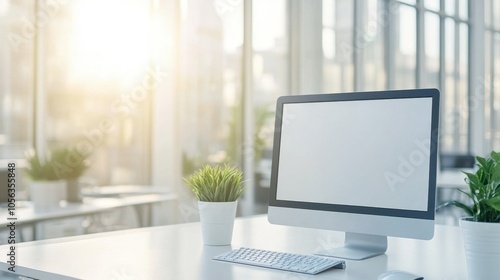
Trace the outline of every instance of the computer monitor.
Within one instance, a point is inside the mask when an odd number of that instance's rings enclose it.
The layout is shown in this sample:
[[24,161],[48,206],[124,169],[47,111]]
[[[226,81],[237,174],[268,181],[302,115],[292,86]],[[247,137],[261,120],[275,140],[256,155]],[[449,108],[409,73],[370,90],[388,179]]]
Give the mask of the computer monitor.
[[363,259],[386,253],[388,236],[404,237],[419,239],[432,239],[434,232],[434,226],[439,106],[439,91],[435,89],[414,89],[371,92],[284,96],[277,100],[268,217],[269,223],[341,231],[346,233],[344,246],[340,248],[326,248],[316,254],[352,259]]

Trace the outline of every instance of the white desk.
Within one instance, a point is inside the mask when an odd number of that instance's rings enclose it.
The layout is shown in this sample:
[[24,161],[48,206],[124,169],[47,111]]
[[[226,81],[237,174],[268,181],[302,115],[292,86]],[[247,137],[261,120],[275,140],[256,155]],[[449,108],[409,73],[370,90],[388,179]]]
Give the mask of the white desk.
[[[17,273],[35,278],[56,280],[61,279],[74,279],[67,277],[58,277],[47,272],[83,279],[145,279],[205,279],[209,280],[242,279],[277,279],[284,280],[301,279],[360,279],[365,280],[376,279],[379,274],[387,270],[405,270],[423,275],[425,280],[466,279],[465,257],[459,227],[437,225],[434,240],[426,241],[397,238],[390,238],[387,254],[362,261],[346,261],[347,267],[344,271],[335,269],[313,276],[243,265],[218,262],[211,259],[214,255],[242,246],[297,253],[311,254],[314,250],[330,246],[340,245],[343,241],[343,234],[336,232],[271,225],[267,221],[266,215],[247,218],[238,218],[235,223],[232,246],[203,246],[199,223],[182,224],[129,230],[82,236],[23,243],[17,246]],[[0,246],[0,271],[7,271],[6,257],[8,246]]]

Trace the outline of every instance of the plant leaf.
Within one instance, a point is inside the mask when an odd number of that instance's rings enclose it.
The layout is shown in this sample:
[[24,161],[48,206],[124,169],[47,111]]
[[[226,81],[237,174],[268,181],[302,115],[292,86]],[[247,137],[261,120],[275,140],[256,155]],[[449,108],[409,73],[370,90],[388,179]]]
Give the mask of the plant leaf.
[[487,200],[485,200],[486,205],[487,204],[493,208],[498,211],[500,211],[500,196],[496,196],[496,197],[491,198]]
[[490,156],[495,162],[500,163],[500,152],[498,152],[492,151],[490,155]]
[[466,176],[465,182],[469,185],[469,190],[458,190],[469,198],[471,205],[469,206],[460,201],[450,201],[440,205],[437,209],[451,205],[453,205],[462,209],[476,221],[483,222],[500,222],[500,153],[492,151],[489,157],[485,158],[478,156],[476,158],[478,170],[474,173],[463,172]]
[[470,216],[474,216],[474,212],[472,208],[459,201],[455,201],[455,200],[453,201],[449,201],[444,203],[439,206],[436,210],[442,208],[452,205],[458,207],[462,209],[466,212],[466,214]]
[[190,176],[184,179],[187,186],[191,188],[193,192],[200,201],[222,202],[229,201],[235,201],[243,194],[244,190],[242,176],[243,178],[242,172],[236,168],[226,165],[213,167],[209,165],[205,165]]
[[482,157],[478,156],[476,156],[476,159],[478,163],[478,165],[481,169],[481,167],[486,167],[487,163],[486,165],[486,159]]

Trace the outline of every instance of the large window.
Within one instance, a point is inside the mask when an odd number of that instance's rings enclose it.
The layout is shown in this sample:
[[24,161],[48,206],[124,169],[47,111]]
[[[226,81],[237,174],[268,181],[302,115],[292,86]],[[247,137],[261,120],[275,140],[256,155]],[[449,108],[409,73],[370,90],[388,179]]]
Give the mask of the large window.
[[416,6],[400,4],[390,8],[392,9],[389,11],[393,13],[393,27],[391,30],[394,35],[388,43],[389,44],[393,44],[395,52],[394,55],[394,68],[391,88],[415,88],[417,85],[416,77],[417,69],[417,12]]
[[[469,1],[465,0],[438,1],[430,0],[423,1],[365,0],[346,3],[346,1],[324,0],[322,13],[323,23],[323,48],[325,68],[323,74],[323,92],[334,92],[355,90],[371,90],[431,87],[439,88],[442,94],[440,148],[443,153],[466,153],[471,151],[470,128],[469,88],[470,84],[470,23]],[[343,50],[349,50],[342,56],[337,56]],[[340,26],[344,27],[344,34],[339,30]],[[347,19],[345,15],[353,15]]]
[[354,20],[354,5],[353,1],[344,0],[338,1],[328,0],[324,0],[322,10],[323,38],[322,36],[323,66],[323,92],[344,92],[353,91],[354,87],[354,55],[366,48],[365,34],[361,34],[353,32]]
[[[176,78],[175,101],[176,113],[173,125],[178,127],[176,135],[168,135],[168,137],[178,137],[178,148],[181,154],[179,174],[172,175],[182,177],[188,176],[203,165],[227,163],[241,167],[242,160],[243,119],[242,70],[243,34],[243,2],[233,1],[220,1],[190,0],[188,1],[179,1],[180,9],[176,42],[178,46],[178,56],[177,69],[173,68]],[[176,188],[187,204],[181,206],[181,213],[192,206],[187,200],[193,200],[191,193],[185,188],[180,186]],[[196,219],[197,215],[183,215],[182,219],[186,221]]]
[[386,50],[385,40],[386,42],[386,37],[389,33],[387,29],[391,20],[389,11],[387,10],[385,1],[375,0],[368,0],[359,10],[360,17],[359,21],[361,25],[357,30],[356,37],[354,43],[358,45],[358,65],[362,65],[360,73],[357,78],[357,88],[360,90],[381,90],[387,88],[387,59],[391,56]]
[[[40,28],[38,46],[40,85],[37,93],[45,106],[41,109],[45,113],[36,116],[43,119],[43,126],[39,128],[43,133],[46,148],[71,144],[76,146],[80,153],[91,152],[91,168],[85,175],[94,179],[96,184],[102,185],[115,184],[149,184],[149,152],[148,147],[150,131],[149,113],[151,94],[162,78],[156,74],[150,65],[150,41],[153,36],[150,24],[149,3],[145,1],[128,0],[124,1],[95,1],[79,0],[60,5],[53,15],[47,14],[48,19],[43,29]],[[43,14],[49,2],[39,1],[39,14]],[[113,20],[109,20],[109,15],[113,15]]]
[[[281,60],[261,60],[267,62],[266,67],[274,67],[284,73],[289,72],[290,81],[273,79],[283,95],[292,94],[347,92],[358,90],[375,90],[432,87],[439,88],[442,94],[440,148],[443,153],[470,153],[470,115],[468,102],[469,98],[469,44],[470,22],[468,1],[415,1],[377,0],[345,1],[341,0],[323,0],[320,5],[313,1],[290,2],[288,6],[289,37],[288,41],[290,52],[288,69],[284,70],[280,67]],[[271,19],[258,21],[275,29],[280,24],[279,15]],[[254,50],[254,67],[260,71],[261,55],[258,50]],[[261,1],[255,1],[253,15],[265,13],[260,11]],[[270,33],[268,26],[266,31],[254,28],[254,37]],[[279,52],[282,48],[281,44],[270,45],[272,52]],[[259,87],[261,80],[255,79],[254,84]],[[266,2],[267,11],[274,10]]]
[[241,157],[239,150],[239,141],[241,141],[241,117],[242,103],[241,64],[243,37],[243,7],[241,3],[227,3],[217,6],[213,1],[191,0],[181,6],[181,17],[179,42],[180,46],[179,77],[178,87],[180,140],[182,151],[183,174],[188,175],[204,164],[215,164],[225,162],[238,164]]
[[444,64],[442,66],[442,72],[443,80],[441,85],[443,109],[442,113],[441,130],[441,148],[443,152],[468,152],[469,148],[469,109],[468,105],[469,95],[469,42],[468,1],[445,1],[444,6],[444,11],[445,15],[441,18],[445,25],[440,29],[445,33],[441,35],[443,47]]
[[500,5],[499,1],[485,0],[485,42],[484,46],[485,62],[485,77],[484,81],[485,89],[485,98],[486,104],[485,108],[486,120],[486,134],[487,148],[499,151],[500,147],[500,22],[497,20],[500,16]]
[[[500,149],[500,24],[500,3],[495,0],[474,1],[462,0],[347,0],[298,1],[168,0],[143,1],[139,0],[84,0],[62,1],[28,0],[0,0],[0,160],[22,158],[26,150],[33,147],[41,150],[71,144],[91,153],[92,168],[85,174],[95,185],[152,184],[172,187],[179,193],[185,190],[181,179],[203,164],[229,162],[242,167],[250,189],[244,197],[251,203],[266,202],[270,171],[275,100],[280,95],[361,91],[407,88],[435,87],[441,90],[440,151],[447,153],[485,153],[491,149]],[[484,105],[472,108],[471,93],[478,85],[484,85]],[[485,50],[480,63],[474,58],[478,50]],[[484,36],[474,36],[477,27]],[[482,141],[486,146],[473,146]]]
[[[149,115],[150,97],[161,77],[150,67],[150,44],[153,36],[150,21],[150,7],[148,2],[131,0],[125,1],[12,1],[0,1],[0,33],[2,38],[0,48],[0,159],[23,159],[26,150],[34,148],[42,153],[51,148],[74,144],[81,153],[91,152],[91,167],[87,174],[93,184],[105,185],[112,184],[149,184]],[[108,19],[113,14],[113,20]]]
[[33,144],[33,119],[34,109],[33,96],[35,75],[34,48],[35,32],[32,26],[34,19],[33,13],[34,9],[33,1],[0,1],[0,8],[0,130],[0,159],[18,159],[24,157],[24,151]]
[[253,2],[252,41],[252,64],[253,68],[252,83],[252,91],[247,93],[252,97],[246,100],[253,100],[252,110],[243,116],[251,119],[252,136],[248,138],[254,143],[245,143],[243,150],[243,155],[253,160],[255,176],[254,174],[252,184],[255,189],[254,200],[258,202],[267,202],[270,179],[272,140],[274,128],[274,121],[275,101],[279,96],[291,94],[289,84],[290,62],[289,37],[288,33],[289,27],[287,12],[291,8],[288,1],[280,0],[271,2],[264,0],[257,0]]
[[465,153],[470,152],[469,117],[469,36],[470,30],[469,1],[439,1],[427,0],[425,1],[387,1],[388,11],[393,14],[395,21],[392,30],[395,36],[386,43],[393,46],[395,50],[393,75],[390,79],[390,88],[434,87],[439,88],[441,92],[440,148],[443,153]]

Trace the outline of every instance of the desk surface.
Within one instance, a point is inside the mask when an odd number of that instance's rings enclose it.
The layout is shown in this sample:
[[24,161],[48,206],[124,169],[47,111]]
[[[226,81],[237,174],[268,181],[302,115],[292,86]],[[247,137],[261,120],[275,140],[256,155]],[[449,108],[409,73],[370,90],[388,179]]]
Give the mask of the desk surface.
[[[313,276],[243,265],[218,262],[211,259],[214,255],[242,246],[297,253],[312,254],[315,250],[332,246],[340,246],[343,241],[343,234],[338,232],[272,225],[268,223],[266,215],[247,218],[238,218],[235,223],[232,246],[203,246],[200,223],[191,223],[129,230],[99,234],[24,243],[17,245],[17,274],[44,279],[73,279],[66,277],[57,277],[46,272],[59,274],[81,279],[253,279],[278,279],[282,280],[303,279],[377,279],[378,275],[388,270],[405,270],[424,276],[426,280],[439,279],[466,279],[465,257],[459,227],[437,225],[435,237],[429,241],[395,238],[390,238],[387,254],[361,261],[346,261],[347,267],[344,271],[335,269]],[[7,271],[6,257],[8,246],[0,246],[0,255],[5,257],[0,261],[0,270]]]

